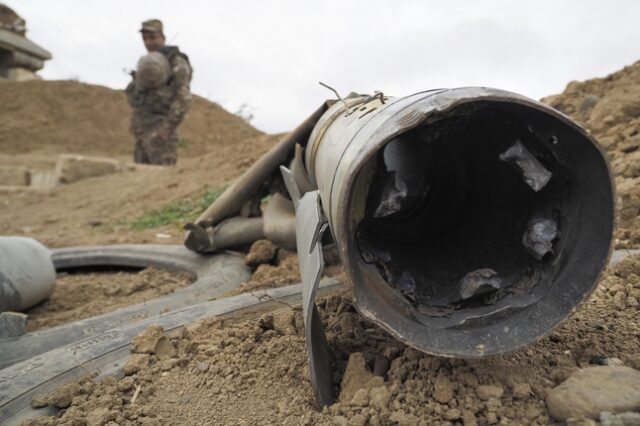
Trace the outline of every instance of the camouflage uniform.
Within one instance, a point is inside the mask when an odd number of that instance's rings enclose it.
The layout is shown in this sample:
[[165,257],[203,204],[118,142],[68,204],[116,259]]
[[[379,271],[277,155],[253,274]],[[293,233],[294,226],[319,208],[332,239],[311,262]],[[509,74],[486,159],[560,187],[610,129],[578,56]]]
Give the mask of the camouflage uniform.
[[[172,165],[176,163],[178,138],[177,128],[186,115],[191,97],[189,84],[193,73],[187,57],[174,46],[165,46],[159,50],[167,57],[171,68],[171,76],[166,83],[155,89],[144,89],[136,86],[135,79],[127,86],[126,91],[129,103],[133,109],[133,114],[130,129],[136,140],[134,155],[134,161],[138,163],[165,165]],[[157,132],[163,128],[168,130],[168,138],[162,139],[157,136]]]

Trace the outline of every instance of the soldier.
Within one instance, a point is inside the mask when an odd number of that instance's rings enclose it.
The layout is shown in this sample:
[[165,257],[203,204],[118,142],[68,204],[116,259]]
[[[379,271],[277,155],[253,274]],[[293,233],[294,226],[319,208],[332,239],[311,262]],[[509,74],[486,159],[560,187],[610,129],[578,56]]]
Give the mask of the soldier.
[[[162,22],[156,18],[142,23],[141,33],[146,48],[149,54],[142,58],[138,65],[138,72],[132,72],[133,79],[125,90],[133,112],[130,129],[136,140],[133,160],[138,163],[165,165],[174,165],[177,159],[178,127],[186,115],[191,97],[190,86],[192,71],[188,57],[175,46],[167,46]],[[163,65],[157,53],[162,54],[168,62],[167,73],[163,73]]]

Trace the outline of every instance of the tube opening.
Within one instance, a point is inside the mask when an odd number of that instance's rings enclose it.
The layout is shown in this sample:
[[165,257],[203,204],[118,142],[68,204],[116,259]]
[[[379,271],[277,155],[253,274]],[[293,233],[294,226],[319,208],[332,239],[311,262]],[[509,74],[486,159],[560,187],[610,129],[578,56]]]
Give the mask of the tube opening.
[[521,309],[539,300],[538,290],[551,285],[557,271],[557,261],[564,243],[567,214],[572,210],[565,205],[571,185],[569,175],[550,149],[556,137],[545,123],[538,123],[535,116],[524,113],[524,107],[511,104],[495,104],[478,102],[458,107],[444,116],[429,119],[419,126],[387,142],[374,156],[366,168],[374,171],[369,182],[363,218],[356,227],[356,240],[361,262],[376,269],[381,278],[413,308],[414,315],[421,321],[452,321],[459,325],[474,315],[481,321],[488,321],[498,311]]

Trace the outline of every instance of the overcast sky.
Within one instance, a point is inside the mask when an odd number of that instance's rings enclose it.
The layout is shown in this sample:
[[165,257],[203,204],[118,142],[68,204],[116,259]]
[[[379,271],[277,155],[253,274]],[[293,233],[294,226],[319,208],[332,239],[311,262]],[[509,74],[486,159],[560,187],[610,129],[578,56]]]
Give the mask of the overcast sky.
[[510,90],[535,98],[560,92],[568,82],[606,75],[640,59],[640,1],[629,0],[457,1],[299,0],[263,1],[91,0],[3,0],[27,20],[28,37],[52,52],[53,56],[40,74],[47,79],[70,79],[122,89],[130,79],[122,69],[132,69],[144,50],[138,31],[141,21],[151,18],[163,20],[168,41],[178,46],[189,55],[194,69],[192,91],[234,112],[243,104],[249,104],[255,117],[251,123],[265,132],[289,131],[332,94],[317,84],[319,80],[328,83],[344,95],[351,91],[366,93],[381,89],[385,94],[400,96],[431,88],[481,85]]

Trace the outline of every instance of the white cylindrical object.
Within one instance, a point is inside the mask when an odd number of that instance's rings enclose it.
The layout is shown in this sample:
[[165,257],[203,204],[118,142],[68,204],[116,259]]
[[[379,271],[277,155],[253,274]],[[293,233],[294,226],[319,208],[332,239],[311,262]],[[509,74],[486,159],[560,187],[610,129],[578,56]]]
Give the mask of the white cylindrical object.
[[54,288],[56,273],[51,257],[51,252],[42,244],[30,238],[20,237],[0,237],[0,312],[9,311],[22,311],[41,302],[50,296]]

